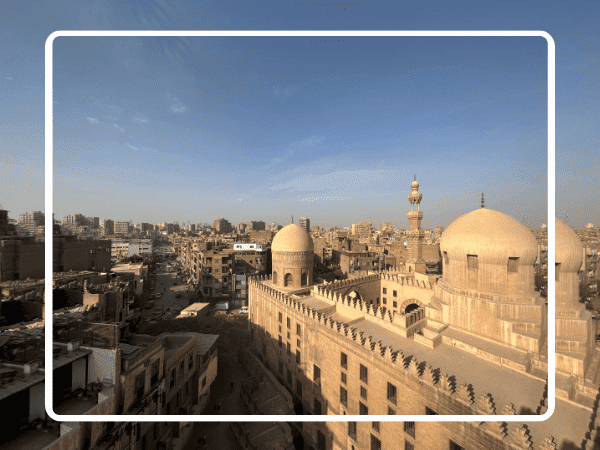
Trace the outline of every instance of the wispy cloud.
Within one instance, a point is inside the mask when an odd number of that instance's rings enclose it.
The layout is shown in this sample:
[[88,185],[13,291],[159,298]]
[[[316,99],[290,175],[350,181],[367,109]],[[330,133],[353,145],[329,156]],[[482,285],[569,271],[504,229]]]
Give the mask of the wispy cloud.
[[167,100],[170,106],[171,111],[177,113],[183,113],[187,111],[187,107],[176,97],[172,95],[168,94],[167,96]]
[[278,85],[274,87],[273,91],[273,95],[278,98],[286,98],[290,96],[293,92],[297,90],[297,88],[293,86],[285,88],[283,88]]
[[282,163],[292,158],[296,154],[303,150],[320,143],[324,140],[324,136],[314,136],[301,140],[295,141],[288,145],[288,149],[282,151],[280,155],[273,158],[270,161],[263,169],[268,169],[274,166]]
[[4,79],[9,80],[13,81],[12,80],[14,79],[11,77],[7,77],[9,76],[5,77],[4,78]]
[[116,124],[113,124],[113,127],[121,131],[122,132],[124,132],[124,128],[123,128]]
[[95,118],[87,117],[87,121],[91,124],[99,124],[100,122],[99,120]]
[[115,122],[119,119],[118,118],[114,116],[106,116],[106,119],[110,121]]
[[398,175],[397,171],[393,170],[379,170],[361,169],[359,170],[336,170],[318,175],[314,174],[304,174],[286,182],[275,185],[270,187],[271,190],[282,190],[289,194],[296,192],[309,192],[313,191],[328,192],[333,192],[331,189],[335,185],[335,192],[353,193],[366,192],[391,192],[397,183]]
[[134,123],[139,124],[145,124],[149,123],[149,120],[145,118],[135,117],[134,116],[133,121]]
[[136,147],[128,143],[126,143],[125,146],[132,150],[138,150],[138,147]]
[[268,169],[276,165],[283,163],[294,155],[294,153],[293,149],[289,149],[287,152],[283,153],[279,156],[272,158],[270,162],[265,166],[264,165],[263,169]]

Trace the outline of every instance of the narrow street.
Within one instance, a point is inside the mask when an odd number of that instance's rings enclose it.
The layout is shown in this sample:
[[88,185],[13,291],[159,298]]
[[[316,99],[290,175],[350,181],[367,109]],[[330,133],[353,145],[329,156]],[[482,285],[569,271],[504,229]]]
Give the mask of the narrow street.
[[[154,293],[154,308],[142,310],[142,316],[151,320],[142,324],[141,332],[154,335],[164,331],[193,331],[210,334],[216,334],[220,336],[218,343],[218,374],[211,388],[211,395],[203,415],[245,415],[250,414],[240,397],[241,381],[250,379],[250,375],[238,361],[238,352],[244,350],[248,338],[247,331],[247,316],[238,315],[234,313],[217,315],[212,312],[207,317],[182,319],[167,319],[163,317],[156,321],[152,316],[155,311],[163,311],[164,308],[183,309],[188,306],[188,298],[177,298],[175,293],[171,288],[176,284],[183,284],[175,271],[164,272],[163,266],[155,271],[156,277]],[[202,449],[202,445],[199,442],[202,436],[206,436],[206,449],[240,450],[240,447],[229,428],[229,422],[209,422],[199,421],[194,423],[191,436],[184,448],[190,450]],[[214,406],[221,402],[221,411],[217,412]],[[191,420],[201,420],[201,416],[190,416]],[[155,298],[157,293],[161,294],[160,299]],[[230,384],[233,383],[233,391]]]

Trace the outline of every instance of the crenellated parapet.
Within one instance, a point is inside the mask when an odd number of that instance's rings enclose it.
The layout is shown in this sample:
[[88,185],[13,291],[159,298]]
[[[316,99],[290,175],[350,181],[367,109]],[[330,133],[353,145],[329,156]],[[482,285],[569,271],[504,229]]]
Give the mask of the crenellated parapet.
[[[414,380],[431,392],[432,396],[446,399],[446,404],[462,414],[485,415],[497,415],[497,409],[491,393],[481,393],[477,396],[476,387],[468,383],[456,383],[452,374],[448,374],[424,361],[419,361],[413,356],[408,357],[401,351],[385,345],[379,340],[347,323],[339,321],[331,317],[327,313],[302,303],[301,299],[294,298],[270,287],[261,280],[255,279],[250,281],[251,287],[267,294],[275,301],[311,322],[317,327],[322,327],[328,333],[333,333],[350,344],[362,347],[372,356],[374,360],[391,367],[393,371],[400,372],[409,380]],[[342,294],[339,290],[350,286],[343,282],[312,286],[311,291],[315,298],[327,299],[335,305],[336,311],[351,310],[356,311],[363,318],[395,331],[412,326],[426,320],[423,307],[419,308],[408,314],[393,314],[388,310]],[[486,433],[499,439],[508,442],[516,449],[526,449],[531,440],[530,436],[517,424],[509,426],[504,422],[483,422],[480,426]],[[500,414],[511,415],[516,413],[513,404],[504,406]],[[548,445],[552,444],[552,438],[547,438]],[[374,277],[389,276],[386,274],[378,274]],[[365,277],[369,281],[373,276]]]

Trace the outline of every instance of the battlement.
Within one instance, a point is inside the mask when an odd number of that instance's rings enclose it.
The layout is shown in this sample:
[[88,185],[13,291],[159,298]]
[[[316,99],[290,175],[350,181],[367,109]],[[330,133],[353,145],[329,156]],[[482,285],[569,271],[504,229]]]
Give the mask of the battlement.
[[[329,317],[325,309],[318,310],[304,304],[300,300],[281,292],[263,283],[269,279],[269,276],[250,279],[251,286],[265,292],[286,307],[296,311],[318,325],[354,344],[365,348],[377,359],[404,373],[407,377],[429,387],[434,398],[444,396],[453,409],[463,414],[486,415],[496,414],[496,406],[490,393],[479,395],[477,403],[475,390],[472,383],[456,383],[453,376],[443,372],[440,368],[435,368],[423,361],[419,362],[414,356],[406,357],[402,350],[393,350],[391,346],[385,346],[381,340],[376,340],[371,336],[351,325]],[[406,331],[412,326],[415,340],[420,336],[414,332],[419,326],[424,327],[427,321],[423,307],[419,308],[408,314],[394,314],[390,311],[365,303],[358,299],[342,295],[338,292],[334,292],[333,288],[350,287],[352,283],[346,280],[312,287],[313,296],[319,299],[324,299],[339,311],[348,308],[360,313],[365,321],[374,323],[401,336],[407,337]],[[502,430],[501,424],[494,422],[487,422],[485,430],[496,434]],[[502,411],[502,415],[517,414],[513,404],[509,402]],[[531,405],[537,415],[545,412],[545,405]],[[383,274],[362,277],[363,281],[379,280]],[[502,439],[507,433],[502,431]],[[355,284],[358,280],[352,280]]]

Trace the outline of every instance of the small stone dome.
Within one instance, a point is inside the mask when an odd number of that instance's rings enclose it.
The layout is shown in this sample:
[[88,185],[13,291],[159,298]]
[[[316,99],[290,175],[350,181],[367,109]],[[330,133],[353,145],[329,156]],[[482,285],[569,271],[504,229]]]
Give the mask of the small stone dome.
[[503,213],[486,208],[482,208],[466,214],[455,220],[442,234],[440,248],[442,252],[446,252],[450,260],[464,260],[468,254],[477,255],[480,263],[499,264],[506,264],[509,257],[518,257],[520,265],[533,265],[537,259],[538,245],[536,238],[531,231],[517,220]]
[[419,186],[419,184],[416,180],[411,183],[411,188],[418,188]]
[[583,245],[579,237],[574,230],[559,219],[555,219],[555,262],[560,263],[561,267],[560,268],[561,272],[577,272],[581,269],[583,261]]
[[290,224],[279,231],[275,236],[272,243],[271,250],[274,252],[314,252],[314,244],[312,239],[305,229],[296,224]]

